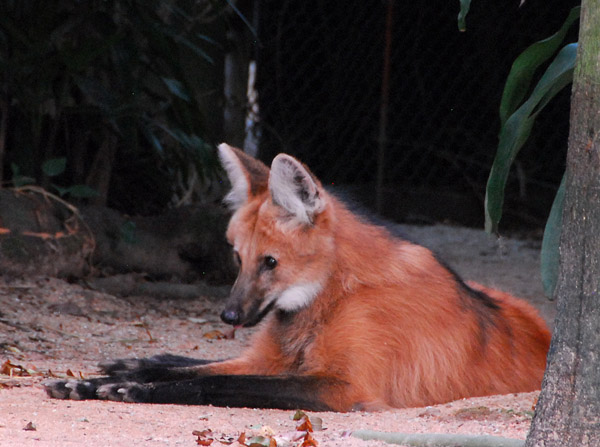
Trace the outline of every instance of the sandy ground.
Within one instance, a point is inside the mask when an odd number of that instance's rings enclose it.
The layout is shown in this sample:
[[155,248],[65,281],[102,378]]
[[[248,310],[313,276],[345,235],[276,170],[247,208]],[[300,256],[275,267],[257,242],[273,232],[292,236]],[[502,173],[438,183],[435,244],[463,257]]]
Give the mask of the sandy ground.
[[[231,357],[240,352],[248,338],[248,331],[238,331],[233,339],[219,338],[229,329],[218,320],[220,302],[208,296],[190,300],[143,296],[117,297],[91,289],[83,283],[75,284],[52,278],[0,278],[0,446],[168,446],[173,445],[192,446],[213,441],[211,445],[243,445],[236,441],[243,432],[248,446],[252,437],[261,435],[281,446],[311,445],[289,411],[131,404],[94,401],[61,401],[48,398],[40,384],[49,377],[89,377],[95,374],[97,361],[127,357],[142,357],[166,352],[211,359]],[[369,446],[387,445],[380,441],[364,441],[351,436],[352,431],[367,429],[392,432],[490,435],[525,439],[538,393],[528,393],[461,400],[432,407],[397,410],[374,413],[309,413],[315,427],[312,437],[320,446]],[[433,227],[401,226],[401,230],[410,238],[434,249],[463,277],[506,290],[532,301],[550,323],[554,319],[554,306],[543,297],[539,276],[539,242],[508,240],[497,241],[479,231],[438,225]],[[317,431],[319,417],[323,428]]]

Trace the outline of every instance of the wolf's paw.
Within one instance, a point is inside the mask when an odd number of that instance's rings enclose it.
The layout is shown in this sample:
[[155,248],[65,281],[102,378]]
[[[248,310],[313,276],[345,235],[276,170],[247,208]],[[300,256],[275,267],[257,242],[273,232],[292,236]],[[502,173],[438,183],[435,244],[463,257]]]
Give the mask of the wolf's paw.
[[42,383],[49,397],[60,399],[66,399],[79,400],[92,399],[96,398],[96,390],[97,386],[93,383],[89,381],[68,379],[70,380],[50,380]]
[[120,402],[136,402],[138,403],[149,402],[150,390],[150,385],[146,385],[134,382],[127,382],[123,383],[111,383],[100,386],[96,392],[98,398],[108,400]]

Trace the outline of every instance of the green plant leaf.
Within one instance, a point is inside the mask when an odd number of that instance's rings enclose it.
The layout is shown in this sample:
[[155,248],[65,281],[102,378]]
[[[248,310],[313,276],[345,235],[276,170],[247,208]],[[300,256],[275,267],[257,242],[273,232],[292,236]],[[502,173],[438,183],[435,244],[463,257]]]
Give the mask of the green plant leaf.
[[42,164],[42,172],[46,175],[50,177],[58,176],[64,172],[66,168],[66,163],[67,161],[65,157],[55,158],[47,160]]
[[137,227],[134,221],[127,221],[122,224],[119,230],[121,240],[128,244],[136,244],[138,241],[136,234]]
[[11,170],[12,174],[11,181],[14,187],[18,188],[26,185],[35,183],[35,179],[27,176],[21,175],[19,166],[15,163],[11,163]]
[[161,78],[171,92],[172,93],[185,101],[190,101],[191,99],[181,82],[175,79],[169,78],[165,78]]
[[[175,42],[184,46],[192,50],[195,54],[209,63],[214,65],[214,59],[210,56],[203,50],[188,39],[183,36],[179,33],[176,33],[172,30],[166,27],[163,27],[162,30],[164,34],[172,38]],[[195,37],[201,37],[203,41],[210,42],[205,37],[199,34]]]
[[19,175],[20,176],[16,176],[12,177],[11,181],[16,188],[28,185],[31,185],[35,183],[35,179],[31,177],[27,176]]
[[258,34],[256,30],[251,24],[247,18],[243,15],[232,0],[226,0],[226,1],[229,6],[238,16],[244,23],[247,27],[254,37],[258,39]]
[[165,152],[165,150],[160,140],[150,128],[146,127],[142,129],[142,130],[144,134],[156,151],[160,156],[164,156]]
[[463,32],[466,31],[466,17],[468,13],[470,8],[471,0],[459,0],[460,2],[460,10],[458,16],[458,27],[459,31]]
[[504,197],[504,191],[511,166],[517,154],[529,136],[537,115],[554,96],[567,85],[572,82],[577,49],[577,44],[568,44],[557,55],[535,87],[530,97],[507,120],[500,132],[498,148],[487,183],[485,202],[485,228],[487,232],[496,233],[501,216]]
[[[24,117],[11,123],[10,140],[20,143],[9,159],[21,169],[12,175],[12,185],[21,186],[38,180],[22,175],[40,170],[44,159],[67,156],[66,174],[71,166],[70,154],[77,154],[82,159],[91,160],[97,148],[88,142],[102,142],[109,131],[118,139],[117,149],[121,158],[130,161],[132,170],[157,170],[167,175],[159,181],[166,186],[170,181],[175,189],[180,188],[179,176],[191,174],[192,169],[208,170],[200,156],[200,143],[194,135],[206,140],[210,134],[202,119],[219,87],[220,79],[212,77],[216,57],[221,57],[231,11],[226,2],[212,2],[215,9],[209,24],[203,19],[204,7],[197,2],[179,1],[113,0],[102,2],[38,2],[9,0],[0,17],[0,44],[5,51],[0,51],[0,77],[15,109],[14,116]],[[57,194],[86,197],[96,193],[56,180],[60,169],[49,165],[45,171],[58,186],[50,188]],[[164,132],[160,126],[170,129],[182,129],[184,133]],[[47,142],[47,135],[58,135],[57,139]]]
[[86,95],[92,106],[96,106],[108,116],[114,116],[119,105],[119,101],[115,96],[114,92],[97,79],[93,77],[74,75],[73,79],[76,85],[82,93]]
[[13,177],[21,175],[20,174],[20,169],[18,165],[16,163],[12,162],[10,165],[11,169],[11,172]]
[[99,196],[99,192],[93,188],[86,185],[80,184],[67,187],[66,191],[71,197],[78,198],[91,198]]
[[57,191],[60,197],[64,197],[68,192],[68,188],[62,187],[58,185],[54,184],[50,185]]
[[565,187],[565,177],[564,174],[557,192],[545,227],[541,252],[541,275],[544,292],[548,299],[554,299],[554,291],[557,283],[559,264],[559,248],[562,225],[562,214],[564,205]]
[[571,26],[579,17],[581,8],[579,6],[572,9],[559,31],[546,39],[537,42],[533,44],[520,54],[514,62],[509,73],[504,89],[500,107],[500,112],[501,126],[503,126],[508,118],[518,107],[530,89],[531,81],[537,69],[554,55],[563,42],[566,35]]
[[58,192],[61,197],[67,196],[68,195],[74,198],[90,198],[98,196],[99,194],[96,190],[86,185],[79,184],[67,187],[63,187],[52,183],[52,187]]

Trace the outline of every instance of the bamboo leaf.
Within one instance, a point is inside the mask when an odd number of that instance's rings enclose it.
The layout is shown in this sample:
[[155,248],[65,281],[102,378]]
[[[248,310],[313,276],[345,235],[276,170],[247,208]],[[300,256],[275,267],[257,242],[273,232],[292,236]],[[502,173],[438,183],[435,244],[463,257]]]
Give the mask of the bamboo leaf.
[[544,292],[548,299],[554,299],[554,291],[557,283],[559,264],[559,248],[562,225],[562,214],[564,205],[565,187],[565,177],[564,175],[557,192],[545,227],[541,252],[541,275]]
[[529,136],[537,115],[552,98],[564,87],[572,82],[574,65],[576,56],[577,44],[571,44],[566,46],[559,52],[542,77],[525,103],[512,114],[501,129],[498,148],[491,170],[486,189],[485,205],[485,231],[496,233],[501,216],[504,197],[504,191],[511,166],[517,154]]
[[96,78],[90,76],[86,77],[75,75],[73,78],[75,84],[83,94],[85,94],[91,104],[101,109],[106,114],[110,116],[114,115],[114,111],[119,107],[119,102],[111,89],[106,86]]
[[116,33],[115,34],[103,37],[102,39],[87,39],[79,43],[77,47],[70,48],[65,45],[61,48],[59,53],[62,61],[69,70],[74,73],[78,73],[83,72],[93,66],[97,59],[101,56],[109,52],[123,37]]
[[175,79],[162,77],[162,79],[165,84],[171,92],[178,97],[186,101],[190,101],[191,99],[181,82]]
[[[210,64],[214,64],[214,59],[210,56],[203,50],[199,46],[195,44],[189,39],[179,33],[176,32],[172,29],[166,26],[157,27],[154,28],[160,32],[164,35],[172,39],[175,43],[180,44],[188,48],[193,51],[196,55],[205,60]],[[209,42],[208,38],[203,38],[202,40]]]
[[[256,30],[245,16],[240,11],[232,0],[226,0],[226,1],[229,6],[238,16],[244,23],[248,29],[253,35],[257,40],[258,38],[258,34]],[[460,1],[464,1],[466,0],[462,0]]]
[[165,154],[165,150],[160,140],[151,129],[147,126],[142,129],[142,131],[147,139],[151,144],[159,155],[163,158]]

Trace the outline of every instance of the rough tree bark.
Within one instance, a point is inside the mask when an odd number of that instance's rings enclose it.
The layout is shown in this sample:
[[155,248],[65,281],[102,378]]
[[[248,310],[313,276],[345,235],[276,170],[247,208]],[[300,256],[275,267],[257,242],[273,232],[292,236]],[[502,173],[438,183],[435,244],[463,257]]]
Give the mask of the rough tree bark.
[[556,290],[558,312],[543,385],[530,432],[526,442],[526,447],[595,447],[600,446],[600,0],[582,0],[582,7],[578,54],[572,93],[571,124],[567,162],[566,193],[564,205],[562,234],[560,246],[560,266],[558,284]]

